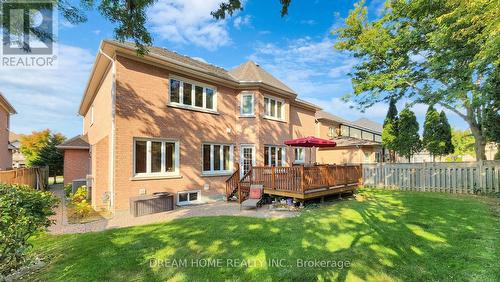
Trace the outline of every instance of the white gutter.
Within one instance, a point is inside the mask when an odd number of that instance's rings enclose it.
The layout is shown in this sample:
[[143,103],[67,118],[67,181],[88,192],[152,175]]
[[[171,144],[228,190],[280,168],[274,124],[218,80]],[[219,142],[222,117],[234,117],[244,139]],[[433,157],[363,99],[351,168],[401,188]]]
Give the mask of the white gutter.
[[111,122],[112,120],[111,128],[110,147],[109,162],[108,167],[109,165],[109,180],[108,178],[109,192],[110,210],[114,212],[114,193],[115,189],[114,184],[114,162],[115,156],[114,158],[115,140],[115,124],[116,102],[116,69],[115,60],[102,51],[101,47],[98,52],[110,60],[112,64],[112,78],[111,101],[112,105],[111,116]]

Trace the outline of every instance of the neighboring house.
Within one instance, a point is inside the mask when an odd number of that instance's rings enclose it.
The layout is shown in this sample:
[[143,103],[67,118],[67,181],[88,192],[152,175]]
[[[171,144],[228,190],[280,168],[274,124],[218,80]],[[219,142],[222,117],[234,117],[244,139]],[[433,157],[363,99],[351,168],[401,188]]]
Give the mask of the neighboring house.
[[[469,155],[468,154],[462,155],[456,155],[436,156],[433,161],[432,155],[426,150],[422,150],[422,151],[412,156],[410,162],[412,163],[433,162],[444,162],[448,161],[453,162],[473,162],[477,161],[475,156]],[[486,160],[494,160],[495,156],[498,151],[498,146],[495,142],[491,142],[486,144],[485,150]],[[398,156],[397,162],[402,163],[408,163],[408,158]]]
[[86,180],[87,176],[90,172],[90,146],[88,142],[87,136],[77,136],[67,140],[61,144],[56,147],[64,151],[64,184],[68,184],[73,182],[75,180]]
[[[78,111],[84,118],[84,133],[90,146],[90,173],[92,177],[92,206],[123,210],[129,209],[129,199],[138,195],[164,191],[174,193],[178,205],[198,203],[212,199],[222,199],[225,192],[225,182],[239,164],[242,175],[253,166],[276,165],[290,165],[294,162],[307,162],[308,154],[304,154],[303,150],[284,147],[284,140],[315,135],[315,113],[320,109],[316,106],[298,99],[296,93],[251,60],[229,71],[161,48],[151,47],[145,56],[137,57],[134,45],[103,40]],[[71,156],[65,155],[65,162],[70,161]]]
[[26,166],[26,161],[25,157],[20,151],[21,140],[20,142],[21,135],[15,133],[11,131],[9,134],[9,143],[11,148],[12,162],[12,167],[15,168],[22,168]]
[[0,170],[4,170],[12,168],[12,155],[11,151],[13,148],[9,143],[10,116],[10,115],[18,113],[16,111],[3,95],[4,94],[0,93]]
[[333,148],[323,148],[317,149],[316,156],[317,162],[325,164],[354,163],[370,163],[383,161],[383,153],[381,141],[382,125],[367,119],[363,118],[353,122],[347,120],[337,116],[328,113],[324,111],[318,111],[316,115],[317,125],[317,135],[321,138],[332,140],[336,142],[337,146]]

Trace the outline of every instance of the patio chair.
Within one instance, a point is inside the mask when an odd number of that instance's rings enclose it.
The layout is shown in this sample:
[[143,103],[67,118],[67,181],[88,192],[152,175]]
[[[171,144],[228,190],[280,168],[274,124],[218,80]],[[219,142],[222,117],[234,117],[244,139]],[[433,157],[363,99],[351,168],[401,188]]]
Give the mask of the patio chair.
[[250,187],[249,198],[241,203],[240,208],[241,210],[241,207],[250,208],[256,208],[261,207],[263,203],[263,198],[262,200],[263,194],[263,185],[251,185]]

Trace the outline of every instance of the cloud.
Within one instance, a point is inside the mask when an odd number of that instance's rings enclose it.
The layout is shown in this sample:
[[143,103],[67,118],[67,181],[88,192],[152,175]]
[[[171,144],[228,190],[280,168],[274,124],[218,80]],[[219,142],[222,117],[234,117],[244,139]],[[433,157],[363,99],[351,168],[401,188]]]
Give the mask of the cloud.
[[78,108],[95,56],[89,50],[73,46],[60,44],[58,57],[59,61],[57,69],[46,70],[42,69],[30,70],[0,69],[0,80],[1,90],[16,109],[19,114],[12,116],[12,131],[20,133],[29,133],[33,130],[38,130],[49,128],[63,133],[70,137],[80,133],[82,125],[81,119],[77,115]]
[[247,16],[239,16],[234,19],[233,24],[234,27],[239,30],[242,27],[247,26],[251,26],[251,16],[249,15],[245,15]]
[[266,35],[271,34],[271,31],[267,30],[262,30],[258,32],[260,35]]
[[222,46],[230,45],[231,41],[228,31],[227,21],[223,20],[217,21],[211,16],[210,12],[216,10],[223,0],[206,0],[202,1],[194,0],[167,0],[165,1],[159,1],[148,10],[149,23],[153,32],[160,39],[183,45],[192,44],[199,46],[212,51]]
[[[356,63],[356,59],[344,53],[337,51],[333,48],[334,39],[328,35],[321,37],[303,37],[281,42],[260,42],[255,45],[253,52],[248,58],[257,62],[265,69],[296,91],[300,98],[318,105],[327,111],[349,120],[355,120],[364,116],[382,124],[387,112],[388,105],[384,103],[377,103],[363,112],[357,110],[355,102],[345,102],[341,99],[344,95],[352,93],[352,83],[348,74]],[[422,127],[428,105],[417,104],[412,107]],[[467,126],[459,117],[449,111],[445,111],[454,127],[466,128]],[[397,105],[400,112],[409,100],[401,100]]]
[[315,25],[316,23],[316,21],[312,19],[308,19],[310,20],[301,20],[300,22],[301,24],[310,25]]

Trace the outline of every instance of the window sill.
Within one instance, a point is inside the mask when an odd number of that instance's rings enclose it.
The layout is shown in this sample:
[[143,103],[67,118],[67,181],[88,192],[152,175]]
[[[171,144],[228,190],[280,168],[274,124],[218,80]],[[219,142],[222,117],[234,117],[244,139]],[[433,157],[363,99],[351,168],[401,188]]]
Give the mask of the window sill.
[[175,103],[170,103],[166,105],[169,107],[183,109],[193,111],[211,114],[218,115],[220,115],[220,113],[214,110],[200,108],[187,105],[179,104]]
[[130,178],[129,180],[134,181],[154,180],[171,179],[179,179],[183,177],[180,175],[162,175],[154,176],[156,175],[151,175],[149,176],[135,176]]
[[286,120],[276,118],[268,116],[263,116],[264,119],[275,121],[279,122],[286,123]]
[[253,118],[257,117],[253,114],[249,115],[240,115],[239,118]]
[[206,172],[202,172],[201,176],[204,177],[214,177],[227,176],[231,176],[233,173],[233,171],[231,171],[229,172],[212,173]]

